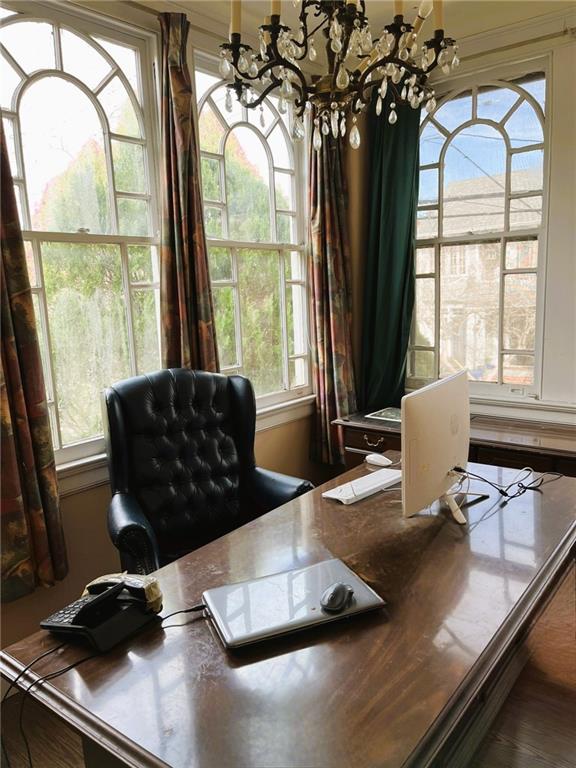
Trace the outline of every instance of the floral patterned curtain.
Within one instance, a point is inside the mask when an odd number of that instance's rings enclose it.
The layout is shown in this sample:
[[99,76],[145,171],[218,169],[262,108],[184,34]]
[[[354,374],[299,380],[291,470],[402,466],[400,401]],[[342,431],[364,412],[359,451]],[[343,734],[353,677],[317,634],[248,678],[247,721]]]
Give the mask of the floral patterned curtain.
[[3,601],[14,600],[34,590],[36,586],[50,586],[67,575],[68,565],[59,506],[55,464],[34,311],[25,255],[4,135],[0,129],[1,183],[1,342],[0,395],[1,417],[1,534],[1,572]]
[[212,371],[218,370],[213,303],[210,284],[200,185],[200,166],[194,118],[194,96],[191,78],[186,58],[186,50],[189,24],[184,14],[166,13],[160,15],[162,38],[162,148],[163,154],[161,264],[161,310],[163,363],[165,367],[187,367]]
[[344,451],[341,430],[330,423],[335,419],[356,411],[356,400],[351,337],[350,266],[350,253],[346,211],[346,193],[340,144],[330,136],[324,136],[320,151],[310,150],[309,202],[310,218],[309,238],[310,258],[311,313],[315,344],[315,352],[313,366],[316,394],[315,432],[312,447],[312,457],[324,463],[344,463]]

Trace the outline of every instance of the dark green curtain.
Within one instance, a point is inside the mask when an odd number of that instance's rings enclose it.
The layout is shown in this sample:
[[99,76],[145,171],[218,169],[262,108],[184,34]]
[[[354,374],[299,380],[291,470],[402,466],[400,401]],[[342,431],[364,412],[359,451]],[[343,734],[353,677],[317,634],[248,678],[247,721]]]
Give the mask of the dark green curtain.
[[389,106],[391,98],[389,93],[381,117],[375,114],[375,100],[371,103],[367,123],[367,131],[370,144],[372,177],[371,182],[368,245],[364,280],[363,325],[359,399],[363,409],[375,409],[399,405],[404,392],[407,350],[414,303],[414,251],[415,221],[418,196],[418,158],[420,110],[415,110],[407,106],[397,106],[398,121],[393,126],[388,123]]

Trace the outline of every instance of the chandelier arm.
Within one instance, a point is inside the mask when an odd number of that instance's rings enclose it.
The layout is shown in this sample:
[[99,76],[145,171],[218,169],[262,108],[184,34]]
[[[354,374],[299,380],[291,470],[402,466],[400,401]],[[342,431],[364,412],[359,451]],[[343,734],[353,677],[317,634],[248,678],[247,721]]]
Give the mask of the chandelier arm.
[[270,93],[281,84],[281,80],[275,77],[272,81],[259,96],[256,100],[243,104],[246,108],[251,109],[260,106],[269,94]]

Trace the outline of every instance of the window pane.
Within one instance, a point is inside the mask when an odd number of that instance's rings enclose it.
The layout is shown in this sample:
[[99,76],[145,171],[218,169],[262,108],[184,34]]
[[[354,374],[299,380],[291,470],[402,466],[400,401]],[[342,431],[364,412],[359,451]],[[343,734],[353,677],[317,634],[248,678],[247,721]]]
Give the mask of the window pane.
[[251,381],[257,395],[284,390],[282,355],[282,331],[279,286],[279,257],[277,253],[243,249],[239,253],[239,276],[242,328],[243,372]]
[[438,199],[438,169],[420,170],[419,187],[419,205],[428,205],[437,203]]
[[434,346],[435,342],[435,280],[432,278],[418,278],[416,281],[415,298],[414,331],[414,344],[420,346]]
[[219,78],[210,74],[203,72],[196,68],[195,71],[196,97],[197,102],[199,102],[207,91],[219,81]]
[[435,267],[434,248],[418,248],[416,251],[416,274],[435,273]]
[[224,127],[214,112],[209,104],[205,104],[203,107],[199,117],[199,137],[201,150],[216,153],[221,152],[221,145],[224,134]]
[[506,269],[527,269],[536,268],[538,256],[538,240],[534,239],[525,241],[509,241],[506,245],[506,261],[505,263]]
[[95,37],[94,39],[110,54],[128,80],[135,94],[140,101],[141,98],[138,77],[138,55],[136,50],[128,46],[110,42],[101,38]]
[[159,300],[158,291],[153,289],[143,290],[133,290],[131,296],[134,340],[138,374],[146,373],[157,370],[161,367],[160,356],[160,348],[158,330],[159,308],[158,304]]
[[432,351],[414,350],[411,354],[411,376],[420,379],[430,379],[435,378],[434,352]]
[[138,121],[134,107],[126,89],[118,76],[115,76],[105,88],[99,93],[98,97],[102,105],[110,126],[110,130],[115,133],[129,136],[140,137],[141,133]]
[[111,231],[107,172],[102,127],[97,112],[87,96],[72,84],[57,77],[46,77],[32,84],[25,92],[22,98],[20,111],[23,149],[32,226],[35,229],[72,232],[84,227],[92,233],[107,233]]
[[221,287],[213,287],[213,293],[216,329],[216,334],[219,358],[221,367],[230,367],[238,364],[236,348],[236,317],[234,289],[229,286]]
[[277,214],[277,242],[284,243],[296,243],[297,240],[296,235],[296,222],[295,217],[287,214]]
[[515,148],[527,146],[531,144],[543,143],[544,140],[542,126],[532,106],[525,100],[514,112],[510,118],[505,124],[505,128],[508,134],[512,147]]
[[120,251],[117,246],[53,243],[44,243],[42,247],[44,279],[45,283],[53,361],[58,397],[58,404],[63,443],[68,444],[102,434],[100,399],[101,390],[115,381],[130,376],[125,307],[122,286]]
[[286,292],[287,328],[288,342],[288,355],[306,354],[307,350],[307,336],[306,329],[304,324],[306,315],[306,295],[304,286],[298,285],[287,285]]
[[[41,320],[42,315],[41,311],[39,295],[33,292],[32,298],[34,310],[36,330],[38,337],[38,341],[42,366],[44,372],[44,381],[46,389],[46,395],[48,400],[52,399],[53,395],[50,384],[50,377],[46,374],[49,370],[49,365],[43,324]],[[56,430],[53,428],[53,440],[55,440]]]
[[504,277],[503,343],[505,349],[514,350],[533,350],[535,345],[536,297],[536,274],[511,274]]
[[35,287],[38,286],[38,277],[36,272],[36,268],[32,246],[32,244],[28,241],[24,241],[25,255],[26,259],[26,263],[28,275],[31,287]]
[[133,283],[154,282],[158,282],[158,259],[156,249],[149,246],[128,246],[129,268],[130,281]]
[[233,275],[231,254],[227,248],[215,248],[213,247],[209,249],[209,258],[210,276],[212,281],[225,280],[232,280]]
[[217,159],[201,157],[201,171],[203,194],[205,200],[222,201],[220,174],[220,163]]
[[270,241],[270,209],[269,170],[268,157],[262,143],[254,131],[246,127],[238,127],[231,132],[227,139],[225,149],[226,195],[228,206],[229,237],[233,239],[255,241]]
[[305,280],[305,274],[304,272],[305,268],[302,255],[300,252],[295,251],[285,254],[285,280],[296,280],[301,281]]
[[118,191],[137,193],[146,193],[147,191],[145,162],[143,146],[127,142],[113,140],[111,143],[114,167],[115,185]]
[[223,231],[222,210],[214,207],[205,206],[205,213],[204,217],[206,234],[207,237],[212,237],[219,238],[223,237]]
[[422,132],[420,139],[420,165],[426,165],[436,163],[439,161],[440,154],[445,138],[430,121],[428,122]]
[[519,98],[519,94],[512,90],[503,87],[485,86],[478,89],[477,104],[477,114],[478,118],[484,118],[496,122],[500,122],[516,102]]
[[148,204],[145,200],[121,198],[117,197],[117,203],[119,226],[119,233],[123,235],[142,236],[148,236],[150,233],[148,209]]
[[438,209],[434,210],[420,210],[417,212],[416,233],[417,239],[435,238],[438,234]]
[[514,230],[520,229],[535,228],[541,226],[542,216],[542,196],[534,196],[525,198],[514,198],[510,200],[510,229]]
[[308,371],[307,360],[303,358],[299,358],[289,361],[289,374],[290,388],[293,389],[301,386],[305,386],[308,382]]
[[536,103],[540,105],[543,111],[545,110],[546,85],[544,73],[539,73],[536,77],[526,80],[523,78],[517,81],[517,85],[518,85],[534,97]]
[[52,24],[28,21],[15,23],[4,27],[0,30],[0,40],[18,64],[25,72],[30,73],[42,69],[55,69],[55,62],[53,32]]
[[466,93],[450,100],[434,113],[434,119],[450,131],[452,131],[459,127],[462,123],[471,119],[472,115],[472,99],[470,94]]
[[272,131],[267,139],[274,162],[275,167],[290,169],[292,168],[292,162],[286,138],[279,123]]
[[543,163],[544,155],[543,150],[537,150],[533,151],[513,154],[511,160],[511,192],[537,191],[543,188]]
[[6,109],[12,109],[12,98],[15,90],[20,81],[20,77],[8,62],[0,54],[0,66],[1,70],[0,83],[0,106]]
[[471,379],[495,383],[498,377],[498,343],[500,264],[500,243],[483,243],[465,245],[445,246],[441,247],[440,314],[440,375],[446,375],[465,368],[469,368]]
[[474,125],[457,134],[449,145],[445,157],[444,182],[444,206],[443,235],[468,234],[501,230],[504,225],[504,203],[506,160],[506,144],[497,130],[485,125]]
[[94,47],[77,35],[63,28],[61,35],[63,69],[76,77],[91,89],[95,88],[111,70],[111,66],[101,54],[96,51]]
[[534,357],[531,355],[503,355],[503,382],[510,384],[528,385],[533,384],[534,378]]
[[231,111],[227,111],[225,102],[227,89],[226,86],[222,86],[211,93],[211,97],[220,113],[229,126],[233,125],[244,120],[243,115],[242,108],[236,97],[234,92],[231,93]]
[[294,211],[295,209],[293,197],[292,182],[292,175],[283,172],[275,171],[274,175],[275,181],[276,206],[278,210]]
[[15,148],[14,125],[13,121],[8,118],[3,118],[2,120],[4,131],[8,155],[12,177],[19,176]]

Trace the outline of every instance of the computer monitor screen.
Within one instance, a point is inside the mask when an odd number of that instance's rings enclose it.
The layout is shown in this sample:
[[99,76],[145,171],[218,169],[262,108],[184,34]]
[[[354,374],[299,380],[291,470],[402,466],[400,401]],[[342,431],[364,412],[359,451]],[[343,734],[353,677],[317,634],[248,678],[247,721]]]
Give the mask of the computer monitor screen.
[[447,493],[456,481],[450,471],[456,466],[465,467],[468,459],[470,432],[470,415],[468,377],[465,370],[413,392],[403,397],[401,403],[402,496],[403,513],[406,517],[416,514]]

